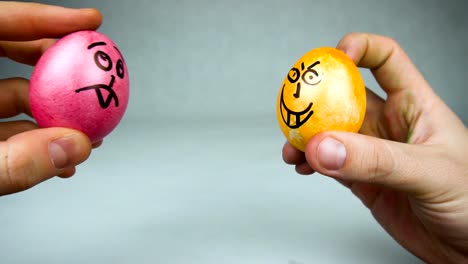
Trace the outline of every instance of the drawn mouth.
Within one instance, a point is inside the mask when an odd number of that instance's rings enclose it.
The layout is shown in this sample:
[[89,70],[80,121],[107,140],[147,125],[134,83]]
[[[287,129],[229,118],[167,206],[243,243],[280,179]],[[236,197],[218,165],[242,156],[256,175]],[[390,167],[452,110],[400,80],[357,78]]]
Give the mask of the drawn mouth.
[[311,110],[313,103],[311,102],[304,110],[297,112],[292,110],[287,107],[284,101],[283,92],[284,94],[284,85],[283,85],[280,102],[280,110],[283,121],[288,127],[292,129],[296,129],[300,127],[305,123],[306,123],[313,113],[313,110]]
[[[109,85],[103,84],[98,84],[85,87],[75,90],[76,93],[79,93],[85,91],[91,90],[95,90],[96,94],[98,98],[98,101],[102,109],[105,109],[109,107],[112,101],[113,100],[114,100],[115,106],[118,107],[119,105],[119,101],[116,92],[112,89],[114,84],[115,78],[112,74],[111,79]],[[108,94],[106,98],[104,98],[104,93],[100,90],[103,89],[108,92]]]

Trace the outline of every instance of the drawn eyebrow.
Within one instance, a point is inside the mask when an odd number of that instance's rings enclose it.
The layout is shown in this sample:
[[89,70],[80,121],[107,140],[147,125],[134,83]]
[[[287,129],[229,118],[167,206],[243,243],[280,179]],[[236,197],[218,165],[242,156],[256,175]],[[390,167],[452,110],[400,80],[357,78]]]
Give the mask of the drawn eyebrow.
[[87,48],[87,49],[91,49],[97,46],[99,46],[108,45],[104,42],[97,42],[90,44]]
[[310,66],[307,68],[311,68],[321,63],[319,62],[321,61],[317,61],[315,62]]
[[125,60],[122,54],[119,49],[115,46],[114,47],[117,51],[124,62],[125,62]]

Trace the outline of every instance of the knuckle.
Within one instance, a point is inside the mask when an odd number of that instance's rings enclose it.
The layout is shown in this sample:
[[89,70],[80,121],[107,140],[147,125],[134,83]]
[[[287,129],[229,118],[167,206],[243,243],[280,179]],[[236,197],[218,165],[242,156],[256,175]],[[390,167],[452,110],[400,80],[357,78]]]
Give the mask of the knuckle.
[[5,190],[5,192],[10,193],[22,191],[32,187],[33,183],[29,181],[31,173],[34,173],[34,170],[30,168],[29,163],[27,157],[16,156],[12,154],[11,148],[5,145],[0,148],[0,153],[4,153],[0,157],[0,189]]
[[32,130],[38,128],[37,124],[31,121],[27,120],[23,120],[19,121],[15,124],[20,131],[27,131]]
[[350,33],[346,33],[340,40],[338,44],[338,47],[345,47],[349,45],[355,41],[357,39],[364,38],[368,37],[366,33],[354,32],[348,32]]
[[356,32],[350,32],[345,35],[344,38],[350,39],[361,38],[366,38],[370,36],[370,34],[369,33],[354,31]]
[[10,114],[27,113],[29,112],[28,93],[29,82],[27,79],[20,77],[15,77],[6,79],[0,81],[5,84],[5,88],[3,92],[6,98],[10,98],[9,102],[11,110],[9,111],[15,111]]
[[12,78],[3,79],[2,82],[11,84],[9,86],[9,87],[13,88],[8,90],[16,95],[23,93],[26,91],[28,91],[28,88],[29,80],[25,78],[21,77],[10,77]]
[[354,32],[350,32],[346,34],[345,34],[342,39],[346,41],[351,40],[355,38],[359,38],[358,37],[362,36],[362,33]]
[[402,53],[403,51],[403,49],[400,44],[397,40],[391,37],[385,36],[384,37],[389,44],[391,48],[391,52],[389,54],[387,59],[389,59],[392,55],[396,55]]
[[387,36],[383,36],[392,46],[396,47],[400,47],[400,46],[397,40],[394,38]]
[[12,77],[12,81],[13,80],[19,83],[27,83],[30,81],[26,78],[22,77]]
[[362,171],[366,174],[367,181],[373,183],[382,182],[386,182],[387,178],[391,176],[394,169],[394,160],[393,155],[391,151],[389,151],[388,146],[384,143],[376,143],[377,144],[372,144],[372,146],[368,152],[367,157],[364,157],[361,164],[365,164]]

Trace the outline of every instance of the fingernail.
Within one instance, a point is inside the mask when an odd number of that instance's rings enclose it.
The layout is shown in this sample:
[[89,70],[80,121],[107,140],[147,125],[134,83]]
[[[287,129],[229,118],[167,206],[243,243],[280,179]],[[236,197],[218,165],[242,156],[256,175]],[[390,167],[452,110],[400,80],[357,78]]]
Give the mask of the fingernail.
[[66,168],[72,165],[71,161],[75,160],[72,158],[78,155],[78,149],[76,146],[77,141],[75,135],[70,135],[55,140],[49,143],[49,154],[53,164],[56,169],[61,169]]
[[317,150],[319,164],[324,168],[328,170],[333,170],[333,171],[341,169],[343,166],[347,155],[345,146],[341,142],[329,137],[324,139],[319,143],[318,148],[318,152]]

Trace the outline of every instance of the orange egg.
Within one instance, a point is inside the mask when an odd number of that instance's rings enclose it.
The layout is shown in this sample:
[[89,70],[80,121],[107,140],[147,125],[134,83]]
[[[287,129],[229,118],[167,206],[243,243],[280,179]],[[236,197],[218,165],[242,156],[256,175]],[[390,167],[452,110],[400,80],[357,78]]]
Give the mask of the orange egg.
[[313,136],[320,132],[333,130],[355,132],[359,131],[364,119],[366,107],[366,91],[363,80],[358,69],[352,60],[344,53],[338,49],[326,47],[311,50],[295,63],[285,78],[280,88],[277,100],[277,118],[281,129],[290,144],[303,152],[307,143]]

